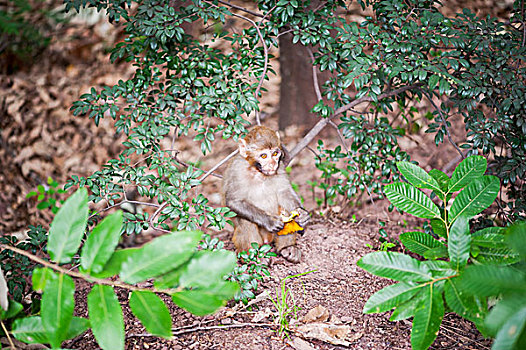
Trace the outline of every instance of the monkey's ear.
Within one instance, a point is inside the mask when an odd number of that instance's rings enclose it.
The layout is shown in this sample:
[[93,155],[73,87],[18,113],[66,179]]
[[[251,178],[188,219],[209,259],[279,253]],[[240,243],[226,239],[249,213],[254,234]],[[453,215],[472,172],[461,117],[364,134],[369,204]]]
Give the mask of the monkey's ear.
[[239,139],[239,144],[238,146],[240,155],[244,158],[247,158],[248,147],[245,140],[243,139]]

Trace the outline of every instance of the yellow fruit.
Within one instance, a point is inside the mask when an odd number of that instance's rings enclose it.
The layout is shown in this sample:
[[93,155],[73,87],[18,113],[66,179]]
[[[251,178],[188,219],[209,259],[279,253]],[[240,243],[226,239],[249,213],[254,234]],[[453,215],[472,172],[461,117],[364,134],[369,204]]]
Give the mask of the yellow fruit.
[[283,229],[276,234],[281,235],[285,235],[300,231],[304,229],[293,219],[300,214],[296,211],[292,211],[287,217],[287,215],[283,213],[281,214],[281,218],[285,225]]

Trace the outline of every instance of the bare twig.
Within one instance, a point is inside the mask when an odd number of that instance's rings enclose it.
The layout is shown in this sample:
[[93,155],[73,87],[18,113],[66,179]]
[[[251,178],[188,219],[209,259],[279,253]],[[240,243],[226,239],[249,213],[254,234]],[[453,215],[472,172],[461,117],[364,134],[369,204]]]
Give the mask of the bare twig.
[[330,119],[329,123],[336,131],[340,139],[340,141],[345,149],[347,153],[349,153],[349,149],[344,138],[339,129],[337,125],[331,120]]
[[217,169],[233,157],[240,151],[236,149],[235,151],[230,154],[217,164],[213,167],[198,180],[201,182],[209,176]]
[[116,207],[121,206],[128,203],[131,204],[149,206],[158,208],[161,205],[148,202],[136,201],[124,199],[125,200],[123,200],[119,202],[102,209],[97,212],[93,214],[89,217],[90,219],[104,212]]
[[465,157],[461,150],[458,146],[453,140],[450,133],[449,126],[448,128],[447,122],[440,107],[434,103],[434,102],[429,94],[425,91],[421,89],[419,90],[422,91],[422,92],[437,111],[443,123],[445,130],[446,128],[446,133],[449,141],[459,153],[462,159],[465,159]]
[[248,14],[250,14],[254,16],[259,17],[264,19],[266,17],[260,13],[255,12],[243,7],[233,4],[230,3],[226,1],[220,0],[217,1],[222,4],[236,9],[244,12]]
[[133,291],[154,291],[160,293],[172,294],[176,292],[180,292],[182,289],[180,288],[164,290],[160,290],[144,288],[140,288],[132,285],[121,282],[120,280],[114,281],[107,279],[102,279],[80,273],[75,271],[71,271],[64,268],[56,264],[51,263],[36,256],[24,250],[4,244],[0,244],[0,250],[6,249],[18,254],[22,255],[39,264],[52,269],[66,275],[77,278],[83,279],[89,282],[121,288]]
[[[173,157],[176,161],[177,162],[187,168],[191,166],[193,165],[188,164],[185,162],[181,160],[177,157],[180,152],[178,151],[174,151],[176,152]],[[222,178],[222,175],[214,173],[209,174],[218,178]]]
[[[314,140],[314,139],[325,127],[333,118],[345,112],[362,103],[367,102],[373,102],[372,98],[368,96],[365,96],[354,100],[348,104],[341,107],[336,110],[330,117],[319,120],[314,126],[296,146],[291,150],[290,155],[290,160],[296,156],[309,144]],[[381,94],[377,96],[378,100],[397,95],[406,91],[409,90],[420,87],[422,83],[417,84],[409,85],[401,87],[397,89],[387,92]]]
[[322,100],[322,95],[319,87],[318,78],[317,67],[316,69],[315,60],[313,54],[310,48],[306,47],[307,50],[312,62],[312,67],[313,83],[315,92],[318,99],[318,101]]

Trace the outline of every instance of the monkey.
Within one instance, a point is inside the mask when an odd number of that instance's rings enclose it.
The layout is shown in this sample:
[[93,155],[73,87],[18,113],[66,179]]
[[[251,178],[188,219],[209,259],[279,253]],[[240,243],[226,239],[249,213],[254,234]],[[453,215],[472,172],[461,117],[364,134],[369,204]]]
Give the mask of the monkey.
[[292,187],[284,168],[283,161],[286,152],[280,141],[279,133],[267,127],[257,126],[250,130],[244,139],[239,139],[238,146],[239,153],[228,164],[223,175],[223,198],[224,204],[237,214],[233,219],[234,229],[233,241],[237,251],[247,251],[253,242],[260,245],[275,242],[277,252],[290,262],[299,262],[302,253],[296,245],[296,233],[285,235],[276,235],[285,226],[279,214],[289,215],[291,211],[296,210],[299,214],[295,221],[304,228],[310,218],[308,211],[304,209],[298,196]]

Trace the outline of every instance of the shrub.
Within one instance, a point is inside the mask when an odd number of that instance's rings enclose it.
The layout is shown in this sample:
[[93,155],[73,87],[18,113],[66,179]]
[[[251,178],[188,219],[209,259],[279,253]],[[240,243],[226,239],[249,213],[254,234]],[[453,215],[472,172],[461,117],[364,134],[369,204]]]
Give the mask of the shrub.
[[[59,348],[64,340],[75,337],[90,328],[102,349],[124,349],[124,322],[120,304],[113,288],[124,288],[130,290],[130,309],[151,334],[167,338],[172,336],[171,326],[172,322],[167,306],[156,293],[168,294],[177,305],[197,315],[211,314],[238,292],[239,288],[236,283],[223,280],[236,266],[235,254],[224,250],[213,251],[196,249],[203,233],[197,231],[174,232],[155,239],[139,248],[116,249],[120,238],[123,221],[122,211],[118,211],[108,216],[97,225],[87,237],[82,247],[80,247],[88,221],[88,197],[86,188],[81,188],[67,199],[56,215],[51,226],[47,248],[51,262],[43,260],[24,250],[0,243],[1,250],[20,254],[44,267],[32,270],[33,290],[42,292],[41,315],[16,319],[10,332],[21,342],[50,344],[54,348]],[[88,309],[89,319],[73,316],[75,285],[73,278],[81,278],[94,284],[88,296]],[[153,278],[154,288],[138,288],[135,284]],[[61,266],[75,260],[78,253],[80,267],[65,268]],[[5,315],[2,310],[2,318],[14,315],[9,310]],[[107,279],[118,274],[119,279]]]
[[[432,233],[420,232],[407,232],[400,236],[401,243],[411,252],[425,258],[423,262],[408,255],[395,252],[378,252],[365,255],[358,262],[358,266],[375,275],[392,279],[399,282],[377,292],[369,298],[364,307],[364,313],[378,313],[394,309],[390,320],[397,321],[413,317],[411,339],[412,349],[427,349],[437,336],[446,306],[459,315],[474,322],[482,334],[489,335],[484,320],[487,314],[487,297],[468,293],[474,287],[462,284],[464,273],[471,270],[470,265],[477,264],[484,266],[507,266],[518,262],[521,256],[506,246],[504,230],[498,227],[491,227],[470,233],[469,219],[481,212],[494,202],[499,191],[499,180],[493,175],[484,175],[488,163],[482,156],[471,156],[461,162],[450,177],[435,169],[428,173],[420,167],[408,162],[398,162],[398,170],[408,182],[399,182],[386,186],[385,193],[390,202],[400,210],[421,218],[430,219]],[[431,192],[430,198],[419,189],[425,189]],[[436,205],[431,198],[441,200],[441,206]],[[453,193],[459,192],[453,199]]]

